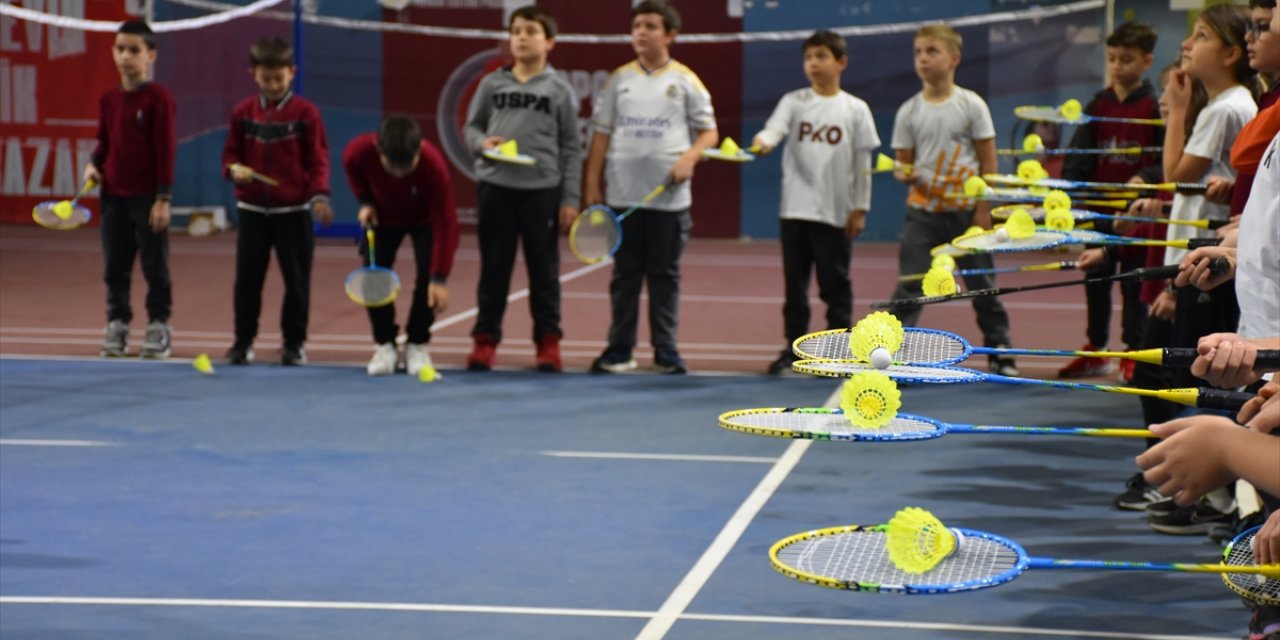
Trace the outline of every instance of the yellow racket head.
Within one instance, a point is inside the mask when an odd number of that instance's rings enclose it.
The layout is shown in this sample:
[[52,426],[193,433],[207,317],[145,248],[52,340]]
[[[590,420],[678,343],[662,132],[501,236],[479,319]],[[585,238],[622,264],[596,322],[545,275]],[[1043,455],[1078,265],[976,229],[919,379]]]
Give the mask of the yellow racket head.
[[947,296],[954,295],[958,289],[954,275],[951,271],[939,268],[931,268],[926,274],[922,282],[922,291],[925,296]]
[[719,148],[720,153],[726,156],[736,156],[741,150],[740,146],[730,137],[725,137]]
[[906,507],[896,513],[886,526],[886,548],[890,561],[901,571],[916,575],[923,574],[931,570],[958,549],[959,543],[956,533],[945,527],[930,511],[917,507]]
[[199,372],[206,375],[214,375],[214,368],[211,359],[207,353],[201,353],[193,360],[192,364],[194,369]]
[[1076,99],[1069,99],[1058,107],[1059,114],[1065,118],[1072,121],[1079,120],[1082,115],[1083,111],[1082,105],[1080,101]]
[[904,335],[902,324],[896,316],[883,311],[878,311],[865,316],[852,328],[849,338],[850,351],[854,358],[864,362],[870,362],[872,350],[883,348],[892,354],[902,346]]
[[1050,176],[1043,167],[1039,161],[1034,159],[1028,159],[1019,163],[1016,172],[1019,178],[1026,182],[1033,183]]
[[891,157],[883,153],[878,153],[876,159],[875,171],[882,172],[893,171],[897,162]]
[[1035,235],[1036,225],[1034,220],[1028,211],[1024,208],[1018,208],[1012,212],[1004,225],[1004,228],[1008,235],[1009,239],[1021,239],[1031,237]]
[[965,180],[964,185],[964,192],[967,197],[975,197],[980,196],[987,192],[988,188],[988,183],[979,176],[974,175]]
[[940,253],[932,257],[931,265],[930,269],[943,269],[949,272],[953,272],[955,270],[956,264],[954,257],[949,254],[944,253]]
[[499,154],[508,157],[514,157],[519,154],[516,140],[511,139],[501,143],[498,147]]
[[1070,196],[1064,191],[1060,190],[1052,190],[1044,198],[1042,205],[1046,213],[1053,210],[1068,211],[1071,209],[1072,204]]
[[1037,153],[1043,151],[1045,148],[1042,138],[1037,134],[1032,133],[1027,135],[1024,139],[1022,145],[1022,150],[1031,153]]
[[842,386],[840,406],[849,422],[858,427],[871,428],[880,428],[889,424],[896,415],[901,405],[901,394],[893,380],[888,375],[875,371],[865,371],[850,377]]
[[1075,220],[1074,215],[1068,210],[1054,209],[1045,211],[1044,226],[1053,230],[1067,232],[1071,231],[1074,227]]

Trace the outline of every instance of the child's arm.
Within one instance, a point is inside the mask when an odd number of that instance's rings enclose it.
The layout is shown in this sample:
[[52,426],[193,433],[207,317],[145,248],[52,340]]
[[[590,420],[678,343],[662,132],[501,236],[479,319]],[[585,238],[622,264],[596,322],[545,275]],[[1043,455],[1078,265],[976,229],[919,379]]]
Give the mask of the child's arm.
[[359,205],[358,220],[362,227],[373,227],[378,225],[377,213],[373,197],[372,189],[365,171],[359,160],[358,148],[360,147],[360,137],[350,141],[344,149],[342,159],[343,167],[352,191]]
[[873,115],[866,104],[859,102],[854,104],[853,111],[854,116],[849,124],[853,145],[852,169],[853,173],[853,208],[846,223],[845,230],[846,237],[852,240],[859,236],[865,228],[867,212],[871,206],[872,184],[872,158],[876,149],[880,147],[881,142],[875,128]]
[[561,97],[561,104],[558,110],[559,122],[559,133],[558,144],[560,152],[561,188],[561,202],[559,215],[562,228],[567,229],[577,215],[581,198],[583,155],[578,120],[578,99],[571,89],[566,88]]
[[778,103],[773,112],[767,120],[762,130],[753,137],[752,145],[757,148],[760,154],[768,154],[788,137],[791,127],[794,102],[787,93]]
[[83,170],[83,181],[87,183],[92,181],[101,185],[102,179],[101,168],[104,164],[109,150],[109,138],[107,120],[108,116],[106,106],[107,102],[105,94],[99,103],[99,112],[97,138],[97,144],[90,157],[90,161],[85,166]]
[[719,139],[710,93],[697,76],[692,76],[690,86],[685,94],[685,118],[688,125],[696,134],[691,147],[684,152],[671,169],[671,178],[676,184],[692,179],[696,165],[702,160],[702,152],[715,146]]
[[448,293],[446,282],[452,268],[459,237],[459,228],[451,181],[445,160],[435,147],[424,143],[421,162],[426,165],[429,178],[431,199],[428,214],[432,230],[432,244],[430,274],[431,281],[428,290],[428,306],[438,312],[444,310],[448,302]]
[[232,112],[227,136],[221,158],[221,171],[224,178],[230,179],[238,184],[245,184],[252,180],[251,168],[244,166],[243,139],[244,141],[243,119],[239,107]]
[[[1193,79],[1182,70],[1174,70],[1165,89],[1165,99],[1169,109],[1168,121],[1172,126],[1166,127],[1164,140],[1163,159],[1164,179],[1171,182],[1192,182],[1200,180],[1211,166],[1212,160],[1183,152],[1187,141],[1185,127],[1180,125],[1184,122],[1189,109],[1192,92]],[[1197,127],[1203,124],[1198,122]]]
[[467,145],[475,154],[495,147],[505,141],[501,136],[492,136],[488,134],[489,119],[492,113],[491,95],[492,91],[487,75],[480,83],[468,107],[468,112],[464,129],[464,133]]
[[329,202],[329,153],[325,129],[318,109],[312,105],[305,117],[309,121],[303,132],[303,160],[307,175],[307,186],[306,193],[312,206],[313,213],[319,222],[326,226],[332,222],[333,212]]
[[715,147],[719,139],[717,128],[698,130],[697,135],[691,147],[683,153],[673,166],[670,174],[673,182],[679,183],[692,179],[696,164],[702,159],[702,151]]
[[593,133],[584,172],[583,206],[592,206],[603,202],[603,173],[606,153],[610,142],[610,135],[598,132]]
[[175,102],[169,93],[161,89],[156,94],[158,100],[152,122],[153,153],[156,160],[156,198],[149,215],[149,222],[153,231],[159,232],[168,228],[170,220],[170,203],[174,178],[174,167],[176,152]]
[[1137,458],[1138,466],[1145,470],[1144,477],[1163,494],[1171,496],[1180,505],[1190,504],[1209,491],[1239,478],[1248,481],[1262,491],[1274,495],[1280,495],[1280,444],[1280,438],[1241,427],[1227,418],[1205,415],[1200,415],[1151,426],[1151,432],[1165,439]]

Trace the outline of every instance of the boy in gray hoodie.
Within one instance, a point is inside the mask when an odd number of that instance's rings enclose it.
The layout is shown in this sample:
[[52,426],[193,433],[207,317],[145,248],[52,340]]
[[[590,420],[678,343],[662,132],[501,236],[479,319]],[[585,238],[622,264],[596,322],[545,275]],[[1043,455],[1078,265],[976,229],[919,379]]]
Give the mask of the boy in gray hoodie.
[[[561,371],[560,343],[559,229],[576,218],[580,196],[582,153],[578,124],[578,101],[572,89],[546,61],[555,43],[556,21],[546,9],[529,4],[512,12],[509,28],[513,66],[497,69],[482,79],[469,106],[465,128],[466,140],[475,153],[478,185],[478,237],[482,263],[477,292],[478,315],[472,331],[474,346],[467,360],[468,370],[491,370],[502,335],[502,325],[518,241],[523,245],[528,276],[537,370],[549,372]],[[482,154],[514,138],[520,153],[533,157],[532,167],[490,160]]]

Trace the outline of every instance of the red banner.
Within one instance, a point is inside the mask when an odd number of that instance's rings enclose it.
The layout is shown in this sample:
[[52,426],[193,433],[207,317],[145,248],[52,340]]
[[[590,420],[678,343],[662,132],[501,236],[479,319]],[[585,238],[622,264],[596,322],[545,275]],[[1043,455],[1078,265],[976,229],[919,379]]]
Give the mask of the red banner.
[[[115,34],[59,28],[0,16],[0,122],[3,132],[0,142],[0,222],[31,222],[31,209],[41,201],[70,198],[78,191],[81,172],[96,144],[97,106],[101,93],[120,80],[110,53]],[[76,0],[18,0],[15,5],[70,17],[104,20],[123,20],[127,18],[126,5],[141,5],[127,0],[111,2]],[[81,201],[97,212],[96,194]]]

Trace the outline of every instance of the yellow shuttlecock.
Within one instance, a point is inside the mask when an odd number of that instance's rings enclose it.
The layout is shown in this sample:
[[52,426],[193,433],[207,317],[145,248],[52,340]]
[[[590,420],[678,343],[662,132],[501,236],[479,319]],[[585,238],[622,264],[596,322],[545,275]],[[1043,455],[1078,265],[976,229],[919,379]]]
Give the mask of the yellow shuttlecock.
[[588,217],[588,221],[591,226],[597,226],[605,224],[607,220],[607,215],[604,211],[597,209],[591,211]]
[[1050,229],[1060,231],[1070,231],[1074,228],[1075,216],[1068,210],[1054,209],[1052,210],[1046,210],[1044,222],[1044,226]]
[[1069,120],[1074,121],[1080,119],[1083,112],[1082,105],[1079,100],[1074,99],[1070,99],[1059,106],[1058,111],[1060,115]]
[[985,180],[978,176],[972,176],[964,181],[964,192],[966,196],[973,197],[980,196],[987,192],[989,187]]
[[1028,159],[1019,163],[1016,173],[1021,180],[1028,183],[1034,183],[1050,176],[1038,160]]
[[1059,190],[1052,190],[1044,198],[1042,205],[1046,213],[1057,210],[1062,211],[1069,211],[1072,205],[1071,198],[1066,192]]
[[887,524],[885,532],[887,553],[894,566],[905,573],[917,575],[926,573],[959,549],[961,541],[959,533],[946,527],[930,512],[918,507],[907,507],[898,511]]
[[74,210],[70,201],[64,200],[56,203],[52,208],[52,210],[56,217],[62,220],[66,220],[70,218]]
[[949,270],[937,268],[931,268],[926,274],[922,282],[922,290],[925,296],[947,296],[954,295],[958,290],[955,280],[954,274]]
[[518,155],[518,148],[516,140],[512,139],[501,143],[498,147],[499,154],[506,157],[514,157]]
[[880,172],[884,172],[893,171],[897,164],[893,158],[883,153],[878,153],[876,159],[875,171]]
[[418,377],[419,381],[423,383],[431,383],[440,379],[441,377],[437,370],[432,365],[425,365],[419,370]]
[[1011,213],[1003,227],[1007,233],[1010,239],[1016,239],[1029,238],[1035,235],[1036,224],[1029,212],[1024,208],[1017,208]]
[[884,427],[892,421],[901,405],[901,394],[893,380],[888,375],[875,371],[866,371],[853,375],[842,386],[840,406],[847,420],[855,426],[867,428],[877,428]]
[[206,375],[214,375],[214,368],[210,357],[205,353],[201,353],[193,360],[192,365],[195,370]]
[[1043,140],[1039,135],[1034,133],[1026,136],[1023,141],[1022,150],[1030,153],[1037,153],[1043,151],[1045,148]]
[[965,230],[959,237],[966,237],[976,235],[981,235],[987,231],[982,226],[972,225]]
[[952,272],[955,270],[956,264],[954,257],[949,254],[944,253],[940,253],[932,257],[931,265],[930,269],[944,269],[947,271]]
[[726,137],[722,142],[719,148],[720,153],[725,156],[735,156],[739,154],[741,150],[739,145],[730,137]]
[[858,321],[850,332],[849,347],[854,358],[863,362],[870,362],[872,352],[878,348],[882,348],[892,354],[900,348],[903,341],[904,333],[901,323],[896,316],[881,310],[870,314]]

